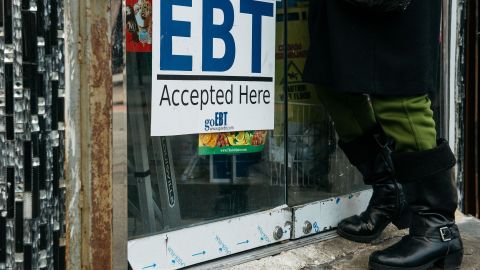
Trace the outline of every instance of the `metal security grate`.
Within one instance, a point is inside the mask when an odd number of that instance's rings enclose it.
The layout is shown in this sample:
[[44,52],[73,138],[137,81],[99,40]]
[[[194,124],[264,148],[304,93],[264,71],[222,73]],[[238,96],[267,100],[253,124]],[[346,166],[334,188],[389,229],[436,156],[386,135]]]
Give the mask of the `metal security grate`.
[[61,0],[3,0],[0,4],[0,184],[0,269],[65,269],[65,263],[65,191],[63,163],[64,157],[64,91],[65,87],[64,72],[63,8]]

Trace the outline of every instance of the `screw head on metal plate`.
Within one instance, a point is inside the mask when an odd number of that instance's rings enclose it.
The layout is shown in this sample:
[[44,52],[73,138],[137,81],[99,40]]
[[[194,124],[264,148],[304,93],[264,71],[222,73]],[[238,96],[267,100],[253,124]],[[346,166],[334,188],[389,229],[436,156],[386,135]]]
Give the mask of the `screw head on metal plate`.
[[303,229],[303,233],[306,234],[307,234],[311,233],[313,225],[312,227],[312,225],[309,221],[305,221]]
[[283,230],[280,226],[276,226],[278,227],[275,227],[273,234],[274,239],[276,240],[280,240],[283,236]]

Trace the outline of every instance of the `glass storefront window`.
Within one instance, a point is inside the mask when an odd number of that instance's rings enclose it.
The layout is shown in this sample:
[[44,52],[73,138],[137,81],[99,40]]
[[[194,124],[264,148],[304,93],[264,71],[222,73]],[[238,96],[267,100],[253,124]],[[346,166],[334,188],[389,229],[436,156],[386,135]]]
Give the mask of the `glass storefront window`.
[[[287,204],[292,207],[364,189],[360,176],[349,164],[345,156],[336,146],[336,135],[332,124],[316,93],[316,86],[302,82],[302,73],[309,47],[308,26],[308,1],[293,2],[289,3],[288,16],[284,16],[282,4],[278,4],[276,34],[275,115],[275,130],[268,131],[264,151],[257,153],[226,155],[199,155],[199,134],[165,137],[150,137],[151,52],[127,52],[128,152],[129,237],[132,239],[256,212]],[[287,45],[283,45],[285,18],[287,22]],[[285,115],[288,123],[288,135],[285,131]],[[289,106],[284,106],[286,96]]]

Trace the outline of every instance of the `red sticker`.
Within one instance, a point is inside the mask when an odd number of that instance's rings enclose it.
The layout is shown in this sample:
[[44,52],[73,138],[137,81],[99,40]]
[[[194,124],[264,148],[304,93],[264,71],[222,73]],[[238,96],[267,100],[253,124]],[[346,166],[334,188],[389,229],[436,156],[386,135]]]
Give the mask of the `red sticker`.
[[127,52],[152,52],[152,0],[126,0],[126,46]]

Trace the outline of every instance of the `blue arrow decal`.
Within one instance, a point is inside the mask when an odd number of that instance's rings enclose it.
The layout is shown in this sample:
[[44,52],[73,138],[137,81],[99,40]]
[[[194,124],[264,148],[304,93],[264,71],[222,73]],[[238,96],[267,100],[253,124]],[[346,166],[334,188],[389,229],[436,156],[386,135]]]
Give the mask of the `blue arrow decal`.
[[241,242],[237,243],[237,245],[248,244],[249,242],[249,240],[248,240]]
[[156,266],[156,265],[154,262],[153,264],[142,268],[143,269],[155,268]]
[[196,256],[205,255],[206,253],[206,251],[202,251],[202,252],[194,254],[191,256]]

